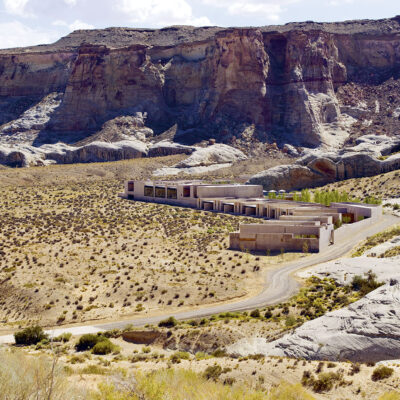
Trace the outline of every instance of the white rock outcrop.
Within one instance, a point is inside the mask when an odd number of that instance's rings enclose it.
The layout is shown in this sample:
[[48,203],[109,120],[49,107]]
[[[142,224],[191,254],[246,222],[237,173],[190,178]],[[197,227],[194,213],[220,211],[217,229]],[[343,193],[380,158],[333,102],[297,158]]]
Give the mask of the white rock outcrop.
[[400,358],[400,257],[381,259],[363,256],[356,258],[344,259],[328,262],[299,273],[298,276],[305,278],[312,276],[317,276],[321,278],[332,278],[341,284],[349,284],[355,275],[363,275],[371,270],[376,274],[378,279],[386,283],[358,301],[345,308],[328,313],[321,317],[305,323],[294,331],[273,342],[268,342],[265,338],[259,337],[243,339],[227,348],[228,352],[240,355],[260,354],[310,359],[333,360],[348,360],[362,362],[396,359]]
[[185,174],[192,175],[210,172],[220,169],[230,167],[235,162],[247,159],[247,156],[241,151],[225,144],[215,144],[204,148],[196,147],[192,149],[194,150],[190,156],[184,160],[170,167],[161,168],[155,171],[152,175],[159,176],[163,176]]
[[216,164],[225,164],[243,160],[247,158],[243,152],[230,146],[223,144],[216,144],[203,148],[197,148],[195,152],[191,156],[175,165],[176,168],[186,168],[193,167],[208,166]]
[[343,309],[332,312],[314,320],[307,322],[293,332],[275,341],[269,343],[263,338],[246,339],[236,343],[228,348],[228,352],[242,355],[255,354],[259,353],[267,355],[283,356],[310,359],[333,360],[348,360],[362,362],[375,361],[400,358],[400,284],[393,281],[370,293],[362,299]]

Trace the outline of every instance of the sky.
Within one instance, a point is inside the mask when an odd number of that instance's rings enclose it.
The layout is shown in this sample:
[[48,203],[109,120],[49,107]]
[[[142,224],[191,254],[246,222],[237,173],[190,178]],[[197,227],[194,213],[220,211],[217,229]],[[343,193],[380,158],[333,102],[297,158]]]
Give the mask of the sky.
[[175,25],[214,26],[259,26],[299,21],[339,21],[353,19],[374,19],[392,17],[400,14],[400,0],[0,0],[0,48],[16,47],[54,42],[74,30],[112,27],[114,26],[156,28]]

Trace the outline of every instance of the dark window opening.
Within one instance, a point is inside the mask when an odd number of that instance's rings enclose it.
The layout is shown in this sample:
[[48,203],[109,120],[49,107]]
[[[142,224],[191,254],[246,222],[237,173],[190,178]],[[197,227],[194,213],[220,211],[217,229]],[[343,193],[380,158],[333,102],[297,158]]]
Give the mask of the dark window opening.
[[190,186],[184,186],[183,189],[183,197],[190,197]]
[[165,198],[166,196],[166,188],[164,187],[156,187],[155,190],[155,197],[160,198]]
[[144,186],[144,196],[149,197],[154,197],[154,190],[153,186]]
[[167,198],[172,199],[177,199],[177,189],[175,188],[168,188],[167,191]]
[[128,182],[128,191],[134,191],[134,182]]

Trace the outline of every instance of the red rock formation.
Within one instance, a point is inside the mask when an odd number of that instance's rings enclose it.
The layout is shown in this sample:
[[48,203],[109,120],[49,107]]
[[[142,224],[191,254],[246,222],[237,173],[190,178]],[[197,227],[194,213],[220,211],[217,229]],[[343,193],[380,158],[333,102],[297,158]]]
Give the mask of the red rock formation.
[[[232,137],[241,138],[244,131],[248,141],[277,141],[312,146],[331,143],[332,135],[326,128],[331,123],[340,124],[342,118],[336,91],[341,86],[350,82],[363,83],[379,83],[396,76],[400,62],[400,29],[399,18],[377,21],[357,21],[334,24],[302,23],[273,27],[251,28],[215,28],[172,27],[160,30],[112,29],[75,32],[52,45],[0,51],[0,124],[14,119],[37,99],[51,92],[65,92],[62,103],[51,118],[46,130],[52,135],[56,132],[62,140],[64,132],[81,132],[83,136],[95,133],[105,122],[118,116],[131,115],[137,112],[147,112],[147,124],[157,135],[177,123],[180,131],[190,130],[190,134],[181,136],[182,141],[193,142],[212,137],[219,141],[230,142]],[[48,140],[42,134],[42,142]]]

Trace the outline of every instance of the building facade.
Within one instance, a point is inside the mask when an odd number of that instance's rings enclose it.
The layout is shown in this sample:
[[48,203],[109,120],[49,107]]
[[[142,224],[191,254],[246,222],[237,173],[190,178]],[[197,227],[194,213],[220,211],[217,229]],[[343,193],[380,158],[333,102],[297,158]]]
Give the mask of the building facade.
[[182,181],[176,182],[160,181],[156,182],[148,181],[126,181],[125,190],[120,196],[127,199],[182,206],[211,211],[262,218],[265,222],[261,224],[241,224],[238,232],[230,233],[230,249],[257,251],[303,251],[318,252],[325,249],[336,241],[343,240],[348,234],[352,234],[366,225],[376,222],[382,215],[382,206],[378,205],[351,203],[332,203],[329,207],[318,204],[276,199],[268,199],[263,196],[263,189],[261,185],[217,184],[209,184],[199,181]]

